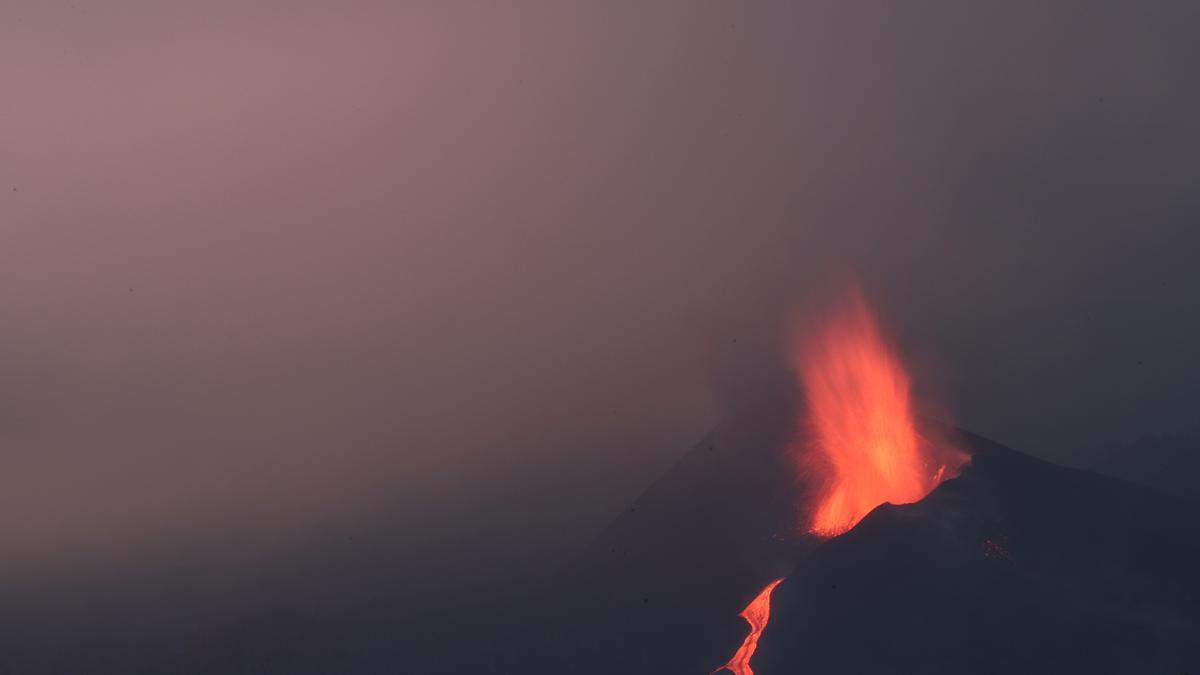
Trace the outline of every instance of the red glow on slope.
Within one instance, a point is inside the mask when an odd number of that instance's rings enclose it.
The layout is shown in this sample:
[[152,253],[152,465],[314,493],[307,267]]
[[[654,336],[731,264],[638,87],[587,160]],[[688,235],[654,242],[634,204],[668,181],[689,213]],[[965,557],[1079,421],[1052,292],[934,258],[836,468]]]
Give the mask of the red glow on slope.
[[767,585],[747,606],[740,614],[750,625],[750,632],[728,663],[709,674],[712,675],[726,669],[737,675],[753,675],[753,670],[749,663],[756,650],[760,637],[768,622],[770,611],[770,597],[772,592],[784,579],[780,578]]
[[955,476],[964,459],[957,452],[941,461],[934,460],[935,449],[917,435],[907,373],[898,357],[885,342],[866,303],[858,293],[853,293],[845,306],[830,317],[815,337],[804,343],[795,363],[807,402],[806,429],[811,435],[803,446],[793,449],[806,477],[810,479],[817,496],[809,514],[807,530],[821,536],[835,536],[852,528],[870,511],[884,502],[899,504],[915,502],[927,495],[943,478]]

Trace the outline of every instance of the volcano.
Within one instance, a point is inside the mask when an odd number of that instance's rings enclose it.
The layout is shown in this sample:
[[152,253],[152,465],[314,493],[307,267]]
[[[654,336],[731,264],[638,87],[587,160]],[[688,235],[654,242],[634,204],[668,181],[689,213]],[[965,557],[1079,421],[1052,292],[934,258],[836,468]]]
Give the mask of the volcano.
[[783,578],[772,594],[769,621],[759,635],[751,665],[756,675],[867,673],[1200,673],[1200,512],[1195,503],[1102,475],[1051,464],[957,429],[925,424],[970,457],[960,473],[914,504],[878,506],[847,532],[831,538],[784,536],[797,487],[786,479],[787,451],[728,446],[718,432],[701,442],[602,533],[586,553],[562,571],[542,601],[554,605],[544,672],[704,674],[728,662],[747,638],[747,621],[739,616],[770,582]]
[[536,617],[554,617],[551,644],[537,654],[559,659],[551,672],[608,673],[912,673],[1179,673],[1200,667],[1200,523],[1197,504],[1093,473],[1056,466],[944,424],[916,418],[908,373],[859,292],[851,292],[839,310],[794,340],[791,361],[800,395],[776,433],[714,432],[647,492],[550,586]]

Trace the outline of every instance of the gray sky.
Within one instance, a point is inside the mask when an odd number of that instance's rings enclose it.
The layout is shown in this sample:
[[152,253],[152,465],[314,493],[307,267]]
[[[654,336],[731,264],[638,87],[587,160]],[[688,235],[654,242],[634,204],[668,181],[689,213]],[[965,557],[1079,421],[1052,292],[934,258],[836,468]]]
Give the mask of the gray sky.
[[755,407],[778,367],[778,326],[854,277],[861,281],[908,354],[919,386],[938,393],[961,425],[1024,450],[1063,457],[1153,433],[1197,434],[1197,217],[1200,213],[1200,102],[1195,2],[446,3],[319,3],[131,2],[75,3],[8,1],[0,9],[0,510],[5,582],[178,560],[233,562],[282,555],[359,527],[405,533],[396,557],[412,561],[415,549],[551,558],[582,539],[727,414]]

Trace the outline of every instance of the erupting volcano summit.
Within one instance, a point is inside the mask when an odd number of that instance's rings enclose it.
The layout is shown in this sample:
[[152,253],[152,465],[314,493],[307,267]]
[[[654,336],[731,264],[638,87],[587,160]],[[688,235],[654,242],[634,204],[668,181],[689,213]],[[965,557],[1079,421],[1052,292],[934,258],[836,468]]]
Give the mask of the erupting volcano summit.
[[1055,466],[951,427],[916,418],[908,374],[859,293],[798,336],[790,358],[802,404],[784,422],[765,415],[764,425],[725,425],[714,431],[616,520],[552,588],[538,616],[564,617],[546,653],[549,673],[703,673],[728,671],[738,675],[877,673],[1123,674],[1200,672],[1200,508],[1189,502],[1096,474]]
[[[918,435],[912,407],[909,377],[896,353],[885,343],[876,321],[860,292],[852,291],[845,305],[826,319],[815,333],[800,339],[792,364],[801,381],[805,406],[801,414],[800,433],[790,448],[802,481],[808,483],[811,496],[800,512],[808,533],[824,538],[836,536],[853,528],[869,512],[883,503],[904,504],[920,501],[944,479],[957,475],[967,456],[952,449],[936,448]],[[770,595],[782,579],[769,583],[741,613],[752,629],[731,660],[723,667],[737,675],[753,675],[750,661],[769,619]]]
[[956,475],[966,457],[956,451],[936,448],[918,436],[910,393],[910,379],[897,354],[884,342],[876,321],[860,293],[855,290],[846,305],[828,319],[814,335],[801,339],[792,363],[801,380],[805,406],[801,414],[803,432],[791,450],[812,492],[805,514],[809,531],[819,536],[833,536],[848,530],[881,503],[905,504],[920,500],[944,479]]

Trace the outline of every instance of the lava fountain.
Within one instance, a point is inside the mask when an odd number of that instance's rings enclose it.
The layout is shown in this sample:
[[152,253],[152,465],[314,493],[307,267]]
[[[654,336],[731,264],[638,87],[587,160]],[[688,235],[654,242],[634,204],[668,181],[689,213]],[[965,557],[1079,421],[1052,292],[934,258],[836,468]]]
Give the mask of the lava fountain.
[[[869,512],[883,503],[905,504],[921,500],[943,480],[955,476],[968,458],[954,448],[937,446],[919,435],[913,412],[909,375],[894,350],[884,341],[877,322],[860,292],[854,291],[841,309],[830,315],[808,339],[799,341],[793,361],[805,398],[801,438],[790,449],[803,479],[815,495],[804,507],[803,518],[807,532],[827,539],[850,530]],[[769,583],[740,614],[750,625],[750,632],[730,661],[713,673],[727,670],[737,675],[754,675],[750,662],[769,619],[771,594],[782,578]]]
[[792,363],[801,381],[806,407],[802,429],[806,432],[791,451],[815,497],[804,516],[808,532],[829,538],[851,529],[870,511],[884,502],[901,504],[919,501],[944,479],[955,476],[966,458],[953,449],[938,448],[919,436],[914,418],[909,376],[899,358],[881,336],[878,324],[861,294],[853,291],[844,307],[832,314],[809,339],[800,341]]
[[750,603],[740,614],[750,626],[750,632],[728,663],[709,674],[712,675],[725,669],[737,675],[754,675],[749,662],[756,650],[760,637],[768,622],[770,611],[770,597],[772,592],[784,579],[780,578],[767,585]]

